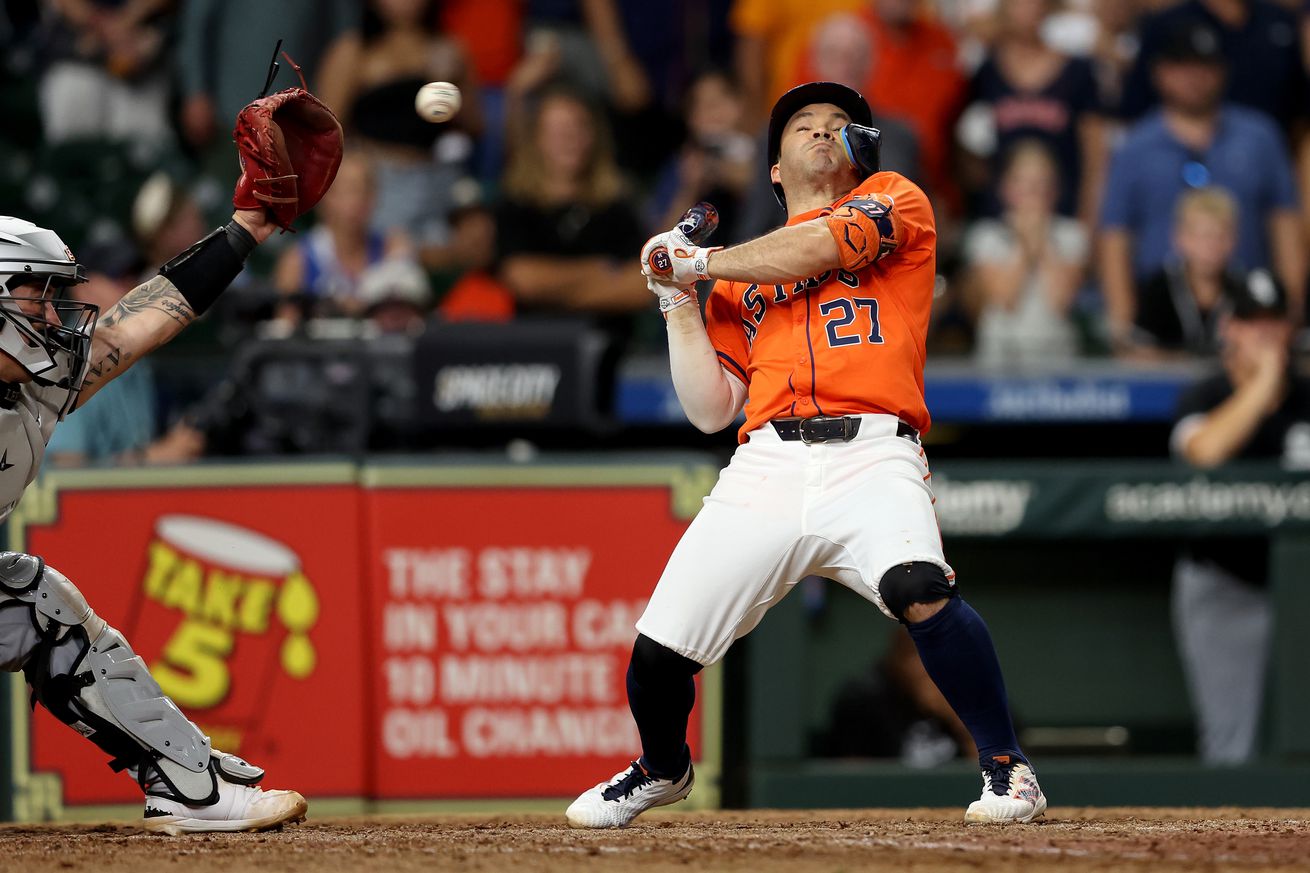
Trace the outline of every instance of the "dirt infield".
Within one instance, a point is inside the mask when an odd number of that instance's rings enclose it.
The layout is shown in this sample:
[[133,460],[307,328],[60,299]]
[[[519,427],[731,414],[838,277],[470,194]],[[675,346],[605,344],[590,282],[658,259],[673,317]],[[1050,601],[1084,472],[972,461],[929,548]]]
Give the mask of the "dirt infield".
[[959,810],[761,811],[651,815],[627,831],[579,831],[567,829],[558,818],[539,815],[321,819],[271,834],[166,838],[115,825],[0,826],[0,870],[135,873],[157,870],[233,873],[285,871],[515,871],[521,873],[729,870],[755,873],[870,870],[919,871],[1081,871],[1310,870],[1310,810],[1081,809],[1057,808],[1042,823],[1007,827],[963,826]]

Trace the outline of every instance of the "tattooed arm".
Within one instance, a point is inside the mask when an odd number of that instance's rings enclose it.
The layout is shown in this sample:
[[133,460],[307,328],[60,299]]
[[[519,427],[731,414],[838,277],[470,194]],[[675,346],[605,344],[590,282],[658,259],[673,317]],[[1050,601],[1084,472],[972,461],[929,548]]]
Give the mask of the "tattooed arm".
[[157,275],[126,294],[112,307],[98,319],[92,338],[89,368],[77,406],[82,405],[102,387],[142,357],[170,340],[194,320],[195,316],[190,306],[168,279]]
[[[116,304],[100,315],[93,333],[88,371],[77,405],[81,406],[102,387],[148,353],[168,342],[196,318],[191,306],[169,279],[161,275],[156,275],[123,296]],[[234,216],[258,242],[264,242],[275,228],[260,211],[241,210]]]

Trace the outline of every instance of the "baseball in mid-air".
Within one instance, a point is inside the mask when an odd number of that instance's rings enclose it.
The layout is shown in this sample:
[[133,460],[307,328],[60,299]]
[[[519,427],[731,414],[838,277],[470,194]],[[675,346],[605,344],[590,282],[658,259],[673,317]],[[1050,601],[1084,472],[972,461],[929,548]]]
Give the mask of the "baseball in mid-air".
[[430,123],[439,123],[447,121],[456,115],[462,104],[461,92],[457,86],[448,82],[433,82],[422,86],[416,94],[415,103],[416,112],[421,118]]

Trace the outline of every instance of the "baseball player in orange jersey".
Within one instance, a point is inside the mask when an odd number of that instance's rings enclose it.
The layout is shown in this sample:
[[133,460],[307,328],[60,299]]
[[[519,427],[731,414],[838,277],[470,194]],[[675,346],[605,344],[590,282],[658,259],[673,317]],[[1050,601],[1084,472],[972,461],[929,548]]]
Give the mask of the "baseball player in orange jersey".
[[[667,318],[672,378],[690,422],[708,433],[725,428],[745,409],[739,447],[671,557],[642,617],[627,676],[628,698],[642,741],[642,758],[581,795],[566,811],[569,824],[579,827],[623,827],[646,809],[675,802],[689,795],[694,777],[685,735],[698,670],[721,659],[734,640],[750,632],[799,579],[811,574],[832,578],[864,596],[890,617],[906,624],[929,674],[967,727],[979,750],[984,790],[965,812],[968,822],[1028,822],[1045,812],[1046,801],[1015,737],[999,664],[986,624],[958,593],[953,572],[944,557],[921,436],[931,424],[923,395],[923,363],[935,273],[936,230],[929,202],[918,186],[894,172],[878,171],[878,135],[863,97],[843,85],[818,81],[782,95],[770,116],[769,157],[775,189],[789,216],[785,228],[727,250],[700,248],[675,229],[650,239],[642,253],[643,268]],[[693,283],[716,278],[702,323]]]

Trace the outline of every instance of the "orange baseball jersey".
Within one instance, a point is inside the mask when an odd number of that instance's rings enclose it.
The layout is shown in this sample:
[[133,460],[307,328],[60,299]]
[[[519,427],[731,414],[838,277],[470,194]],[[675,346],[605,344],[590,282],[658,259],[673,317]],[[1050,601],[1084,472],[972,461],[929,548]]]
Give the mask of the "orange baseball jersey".
[[854,272],[838,268],[790,285],[770,285],[717,281],[705,305],[708,335],[723,365],[747,384],[746,421],[738,436],[745,443],[748,432],[777,417],[890,413],[925,433],[931,424],[924,398],[925,345],[935,280],[936,231],[931,206],[921,188],[897,173],[880,171],[831,206],[790,217],[788,226],[828,215],[851,201],[876,199],[894,204],[900,238],[894,251]]

